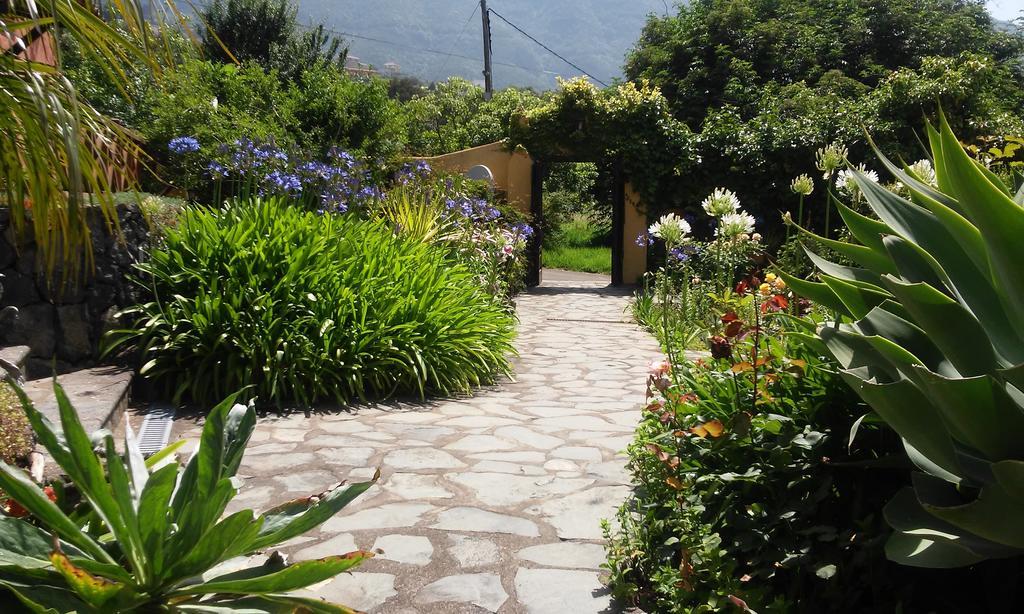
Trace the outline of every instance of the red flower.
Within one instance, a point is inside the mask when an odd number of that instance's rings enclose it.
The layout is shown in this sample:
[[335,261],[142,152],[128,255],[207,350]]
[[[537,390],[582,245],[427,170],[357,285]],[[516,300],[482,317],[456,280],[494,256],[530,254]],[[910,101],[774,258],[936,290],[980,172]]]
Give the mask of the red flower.
[[763,313],[784,311],[789,306],[789,302],[784,295],[775,294],[761,305],[761,312]]
[[710,338],[710,348],[712,357],[718,359],[729,359],[732,355],[732,347],[728,339],[717,335]]

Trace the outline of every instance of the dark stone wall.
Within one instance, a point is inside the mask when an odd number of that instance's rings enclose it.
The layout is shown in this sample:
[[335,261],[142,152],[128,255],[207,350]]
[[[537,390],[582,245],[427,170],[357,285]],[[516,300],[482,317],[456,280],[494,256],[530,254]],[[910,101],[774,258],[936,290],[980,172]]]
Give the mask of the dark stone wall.
[[11,226],[8,211],[0,208],[0,279],[3,289],[0,306],[12,306],[18,309],[17,317],[0,325],[0,346],[27,345],[32,349],[27,365],[30,378],[49,376],[55,369],[60,373],[97,365],[102,334],[115,326],[114,313],[142,300],[142,290],[129,279],[134,273],[133,265],[144,257],[150,242],[150,226],[136,204],[122,204],[117,209],[121,232],[120,237],[108,231],[99,209],[91,208],[86,213],[91,232],[94,266],[92,270],[85,269],[78,279],[65,280],[60,268],[48,276],[38,257],[29,227],[18,237]]

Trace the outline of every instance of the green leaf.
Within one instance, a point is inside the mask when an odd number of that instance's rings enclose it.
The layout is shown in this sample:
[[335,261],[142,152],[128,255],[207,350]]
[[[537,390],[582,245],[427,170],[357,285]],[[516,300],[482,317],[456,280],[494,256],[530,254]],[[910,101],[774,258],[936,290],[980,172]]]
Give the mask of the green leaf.
[[980,375],[994,371],[998,367],[992,344],[975,317],[957,302],[926,284],[908,284],[889,276],[882,278],[890,290],[913,317],[916,324],[927,333],[931,339],[962,375],[969,376]]
[[890,257],[894,262],[902,280],[907,283],[925,283],[936,288],[944,288],[944,282],[939,276],[946,276],[940,264],[928,253],[915,244],[895,235],[891,235],[883,238],[883,244]]
[[823,283],[810,282],[780,271],[779,275],[792,290],[795,294],[827,307],[833,311],[846,316],[852,317],[848,309],[831,288]]
[[111,563],[115,562],[109,554],[86,534],[51,501],[42,490],[21,471],[0,461],[0,488],[63,539],[99,560]]
[[145,461],[147,468],[151,469],[157,465],[166,458],[174,454],[187,443],[187,439],[181,439],[172,443],[155,453],[146,458]]
[[93,510],[114,535],[129,557],[133,556],[132,534],[128,527],[104,474],[102,464],[93,449],[92,440],[85,431],[76,412],[62,387],[54,380],[54,391],[60,415],[63,434],[66,439],[70,466],[62,465],[84,497],[88,500]]
[[254,518],[252,510],[242,510],[231,515],[216,524],[203,534],[195,537],[187,556],[173,563],[164,575],[165,578],[175,580],[188,578],[203,573],[217,564],[238,555],[256,550],[252,545],[260,530],[260,522]]
[[913,474],[914,489],[923,508],[932,515],[981,538],[1016,549],[1024,548],[1024,524],[1020,523],[1016,512],[1020,510],[1020,501],[1011,495],[997,483],[985,485],[973,501],[964,501],[959,492],[947,482],[922,474]]
[[1024,267],[1019,266],[1024,260],[1024,210],[1011,199],[1003,188],[993,184],[961,147],[943,115],[940,122],[940,136],[942,144],[942,153],[950,190],[984,236],[988,247],[988,255],[993,271],[992,277],[1008,310],[1015,314],[1009,321],[1017,326],[1017,334],[1024,334]]
[[374,553],[359,551],[317,560],[299,562],[288,566],[282,570],[254,578],[234,579],[227,577],[218,578],[199,584],[183,587],[173,592],[170,596],[223,593],[244,594],[261,594],[282,592],[296,590],[332,578],[338,574],[350,570],[368,558],[372,557]]
[[1017,499],[1024,505],[1024,461],[1016,460],[1006,460],[991,464],[992,472],[996,480],[1005,491],[1011,496]]
[[50,558],[54,567],[65,579],[69,586],[75,593],[79,597],[93,608],[102,609],[105,604],[116,597],[125,589],[125,585],[96,576],[76,566],[62,552],[53,552]]
[[982,561],[986,558],[948,541],[930,539],[905,533],[894,533],[886,543],[885,549],[886,557],[890,560],[900,564],[915,567],[942,569],[965,567]]
[[143,547],[136,515],[136,502],[127,473],[121,458],[118,456],[112,436],[105,437],[107,469],[110,480],[110,490],[117,504],[124,529],[122,534],[116,535],[121,541],[120,546],[130,561],[133,570],[142,584],[147,583],[151,572],[146,555]]
[[850,314],[857,319],[862,318],[871,310],[891,298],[889,294],[864,287],[827,275],[822,275],[821,278],[824,284],[835,293]]
[[168,506],[179,470],[178,464],[169,464],[159,469],[150,476],[141,495],[138,512],[138,518],[141,540],[155,578],[161,578],[165,566],[163,558],[165,543],[170,527]]
[[[873,308],[863,319],[855,323],[852,328],[865,337],[877,336],[895,345],[899,350],[911,356],[903,365],[892,363],[903,373],[909,376],[910,369],[905,368],[915,364],[922,364],[937,372],[954,372],[942,353],[935,345],[924,331],[911,322],[880,307]],[[873,344],[876,349],[892,358],[896,357],[887,348],[883,349]]]
[[269,594],[265,595],[240,597],[223,597],[212,600],[205,600],[200,604],[181,604],[176,606],[178,610],[185,612],[199,612],[205,614],[293,614],[297,612],[308,612],[312,614],[359,614],[350,608],[321,600],[287,595],[279,595]]
[[91,608],[88,604],[80,599],[71,591],[64,587],[49,585],[25,583],[5,578],[0,578],[0,586],[7,589],[29,610],[37,614],[62,614],[74,612],[79,613],[89,612]]
[[862,379],[854,370],[846,370],[841,373],[845,381],[904,439],[942,469],[956,475],[960,474],[959,467],[952,440],[938,411],[929,398],[924,395],[908,380],[885,384],[872,383]]
[[841,217],[853,236],[865,246],[877,252],[883,252],[882,237],[893,234],[892,230],[883,222],[870,218],[859,213],[837,200],[836,204]]
[[[50,534],[27,521],[9,516],[0,515],[0,551],[5,551],[36,559],[48,565],[53,542]],[[81,554],[78,550],[68,545],[68,550],[75,554]],[[0,553],[0,565],[5,561],[4,556]]]
[[320,494],[293,500],[266,511],[262,514],[263,522],[259,535],[253,545],[253,549],[260,549],[280,543],[307,532],[323,523],[372,486],[381,477],[378,469],[370,481],[351,485],[345,488],[340,484]]
[[944,377],[919,366],[917,372],[925,393],[933,400],[953,438],[980,452],[992,461],[1024,458],[1024,437],[1019,436],[1024,432],[1024,414],[1020,405],[1006,393],[1002,385],[990,376],[982,376],[967,378]]
[[811,261],[819,270],[825,274],[845,281],[856,285],[864,284],[864,287],[872,287],[882,290],[882,283],[879,275],[869,270],[861,268],[834,264],[806,247],[803,249]]

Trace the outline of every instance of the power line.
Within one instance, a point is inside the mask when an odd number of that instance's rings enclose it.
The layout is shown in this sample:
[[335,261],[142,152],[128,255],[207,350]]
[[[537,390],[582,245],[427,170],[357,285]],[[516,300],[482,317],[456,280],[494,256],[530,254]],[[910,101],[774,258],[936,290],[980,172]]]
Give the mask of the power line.
[[[481,59],[456,53],[450,53],[433,49],[424,48],[420,48],[388,40],[356,34],[324,27],[324,31],[340,36],[370,41],[391,46],[397,48],[423,53],[427,53],[450,57],[454,57],[477,62]],[[497,64],[508,67],[515,68],[534,74],[545,74],[546,71],[505,62],[493,62]],[[312,26],[299,25],[300,28],[311,30],[316,29]]]
[[580,67],[563,56],[559,54],[512,22],[493,9],[489,9],[489,13],[496,16],[507,24],[532,41],[553,55],[603,86],[608,87],[607,83],[595,77]]
[[438,73],[444,75],[444,71],[458,44],[465,33],[470,23],[476,14],[479,8],[479,4],[476,4],[476,0],[473,0],[473,8],[469,16],[465,22],[460,32],[453,41],[448,53]]

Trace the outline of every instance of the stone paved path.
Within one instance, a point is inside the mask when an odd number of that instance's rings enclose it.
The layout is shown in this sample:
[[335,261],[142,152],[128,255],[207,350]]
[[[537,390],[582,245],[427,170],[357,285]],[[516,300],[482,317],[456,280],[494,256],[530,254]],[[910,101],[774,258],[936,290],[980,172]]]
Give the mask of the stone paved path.
[[[439,401],[424,405],[392,404],[343,413],[262,418],[239,473],[247,482],[233,506],[262,509],[283,500],[320,491],[340,479],[364,479],[380,466],[382,481],[317,532],[296,539],[283,550],[298,560],[364,549],[379,549],[384,552],[354,572],[313,588],[309,593],[367,611],[394,614],[453,612],[556,614],[616,611],[599,579],[599,565],[604,559],[600,521],[611,516],[627,495],[629,480],[620,451],[629,443],[643,400],[647,364],[659,354],[656,342],[626,320],[627,295],[592,281],[552,282],[518,298],[521,323],[515,379],[466,399]],[[199,428],[191,424],[182,435],[196,438]]]

